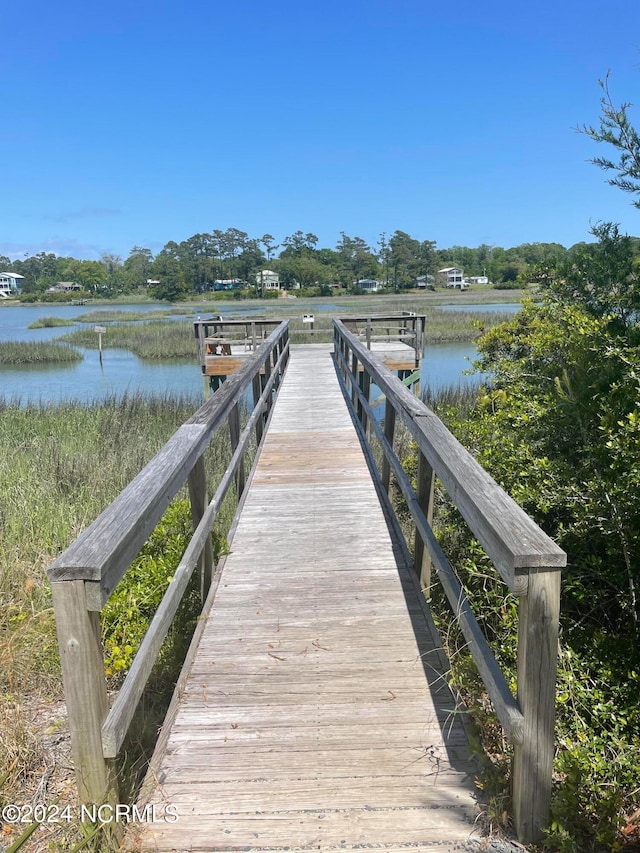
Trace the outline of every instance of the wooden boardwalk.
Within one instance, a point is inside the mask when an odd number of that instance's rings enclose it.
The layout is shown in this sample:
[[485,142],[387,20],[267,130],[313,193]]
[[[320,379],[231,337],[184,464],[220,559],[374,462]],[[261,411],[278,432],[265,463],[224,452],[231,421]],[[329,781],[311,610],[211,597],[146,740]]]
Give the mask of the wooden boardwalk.
[[295,346],[254,476],[184,686],[162,734],[140,804],[174,805],[180,820],[137,824],[135,848],[152,851],[303,850],[327,851],[373,849],[390,853],[471,849],[476,809],[471,762],[464,731],[443,678],[436,637],[412,576],[391,534],[336,377],[328,345]]

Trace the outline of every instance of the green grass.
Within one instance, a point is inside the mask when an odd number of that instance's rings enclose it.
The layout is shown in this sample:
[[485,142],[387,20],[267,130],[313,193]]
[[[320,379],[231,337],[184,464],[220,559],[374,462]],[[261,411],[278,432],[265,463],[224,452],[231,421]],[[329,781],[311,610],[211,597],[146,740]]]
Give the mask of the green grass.
[[26,328],[33,329],[60,327],[71,326],[75,324],[73,320],[58,317],[46,316],[37,319]]
[[68,343],[56,341],[31,343],[27,342],[0,342],[0,365],[30,365],[79,362],[83,359],[81,353]]

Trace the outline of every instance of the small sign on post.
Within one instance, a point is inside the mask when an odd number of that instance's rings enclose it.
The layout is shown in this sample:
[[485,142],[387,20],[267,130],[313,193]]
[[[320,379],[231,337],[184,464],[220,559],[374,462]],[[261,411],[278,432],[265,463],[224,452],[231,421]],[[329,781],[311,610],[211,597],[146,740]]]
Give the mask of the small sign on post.
[[314,315],[312,314],[304,314],[302,320],[303,324],[309,324],[311,328],[312,331],[314,327]]
[[98,333],[99,342],[98,340],[99,346],[99,360],[102,365],[102,334],[106,333],[107,329],[105,326],[94,325],[94,332]]

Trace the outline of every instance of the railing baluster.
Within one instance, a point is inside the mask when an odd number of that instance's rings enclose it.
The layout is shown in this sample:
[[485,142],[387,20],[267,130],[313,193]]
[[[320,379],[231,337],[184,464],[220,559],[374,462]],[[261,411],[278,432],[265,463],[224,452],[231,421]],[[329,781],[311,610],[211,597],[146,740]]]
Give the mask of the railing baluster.
[[[392,448],[394,443],[396,415],[395,408],[388,401],[385,406],[384,435]],[[390,492],[390,474],[391,470],[389,461],[385,453],[383,458],[381,476],[383,487],[388,495]]]
[[[238,445],[240,436],[240,420],[238,404],[236,403],[229,416],[229,426],[232,451],[235,451]],[[238,467],[236,474],[236,488],[238,502],[245,488],[245,475],[244,456]]]
[[[193,527],[195,531],[208,505],[208,495],[204,459],[201,455],[189,475],[188,481]],[[200,585],[201,599],[204,604],[212,581],[214,564],[213,547],[210,535],[200,556]]]
[[[435,473],[422,452],[418,450],[417,487],[416,491],[420,507],[430,527],[432,528],[434,504]],[[421,587],[428,599],[431,583],[431,571],[432,565],[430,557],[417,529],[415,529],[414,559],[416,571],[420,579]]]

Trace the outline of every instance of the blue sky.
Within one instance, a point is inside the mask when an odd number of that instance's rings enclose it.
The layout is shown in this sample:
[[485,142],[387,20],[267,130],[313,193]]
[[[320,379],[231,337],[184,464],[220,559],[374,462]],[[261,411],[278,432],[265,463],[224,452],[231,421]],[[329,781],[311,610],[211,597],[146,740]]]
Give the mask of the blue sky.
[[[257,237],[270,232],[278,241],[298,230],[317,234],[320,246],[334,247],[342,231],[375,244],[381,232],[406,231],[419,240],[435,240],[438,246],[493,244],[507,247],[525,242],[554,241],[569,245],[589,238],[589,223],[612,219],[630,234],[640,235],[640,215],[628,196],[606,184],[606,175],[588,162],[602,148],[574,130],[581,123],[598,123],[600,91],[597,82],[611,69],[610,87],[616,101],[633,101],[640,90],[640,4],[635,0],[523,3],[498,0],[326,0],[315,2],[235,0],[82,0],[3,0],[1,7],[0,131],[0,253],[15,258],[41,251],[90,259],[110,251],[125,258],[134,244],[158,252],[168,240],[180,241],[196,233],[235,227]],[[640,102],[630,115],[640,126]]]

